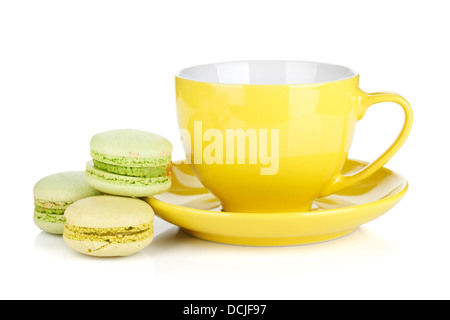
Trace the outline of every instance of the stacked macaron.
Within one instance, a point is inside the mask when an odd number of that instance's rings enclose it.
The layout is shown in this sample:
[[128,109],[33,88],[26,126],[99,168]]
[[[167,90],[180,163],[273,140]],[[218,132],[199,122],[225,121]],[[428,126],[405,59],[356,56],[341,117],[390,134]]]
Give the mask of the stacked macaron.
[[93,137],[90,142],[92,161],[88,162],[86,170],[86,179],[90,185],[106,193],[117,195],[141,197],[162,193],[170,189],[171,183],[171,160],[172,146],[170,142],[161,136],[148,132],[136,130],[114,130],[98,134]]
[[126,256],[136,253],[150,244],[153,238],[153,227],[154,213],[148,203],[138,198],[150,196],[167,191],[171,186],[171,163],[172,144],[166,139],[153,133],[137,130],[128,129],[109,131],[97,134],[92,138],[90,143],[92,160],[87,163],[85,172],[64,172],[41,179],[34,187],[35,208],[34,219],[36,225],[44,231],[56,234],[62,234],[66,245],[83,254],[94,256]]

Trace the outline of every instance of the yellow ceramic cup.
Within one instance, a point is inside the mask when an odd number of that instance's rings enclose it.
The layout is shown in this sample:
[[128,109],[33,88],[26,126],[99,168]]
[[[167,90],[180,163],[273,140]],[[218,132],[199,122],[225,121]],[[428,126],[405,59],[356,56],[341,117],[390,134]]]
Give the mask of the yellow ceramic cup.
[[[366,93],[359,89],[359,74],[346,67],[323,63],[292,61],[243,61],[212,64],[186,68],[176,75],[176,92],[178,121],[188,161],[199,180],[220,200],[224,210],[230,212],[294,212],[310,210],[312,201],[316,198],[326,196],[351,186],[371,175],[383,166],[403,144],[409,134],[412,123],[412,112],[407,100],[394,93]],[[362,170],[351,175],[342,175],[341,170],[347,158],[353,137],[356,122],[361,119],[369,106],[382,102],[394,102],[399,104],[405,112],[405,121],[402,131],[390,148],[375,161]]]

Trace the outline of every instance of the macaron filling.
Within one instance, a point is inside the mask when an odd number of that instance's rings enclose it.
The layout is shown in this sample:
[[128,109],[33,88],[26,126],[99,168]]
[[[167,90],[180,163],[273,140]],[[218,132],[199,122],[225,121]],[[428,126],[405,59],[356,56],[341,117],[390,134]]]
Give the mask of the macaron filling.
[[119,166],[132,167],[158,167],[163,166],[171,162],[171,155],[164,155],[160,157],[152,159],[148,159],[144,158],[138,153],[129,153],[128,156],[115,156],[103,154],[95,151],[91,150],[90,154],[93,159],[103,163],[115,165]]
[[138,187],[147,187],[150,185],[158,185],[167,183],[170,179],[170,174],[162,177],[149,178],[128,176],[124,175],[120,175],[95,168],[92,160],[86,164],[86,175],[91,178],[110,182],[108,183],[119,185],[132,185]]
[[36,221],[40,221],[48,223],[66,223],[66,219],[64,215],[58,214],[51,214],[43,213],[36,211],[34,213],[34,218]]
[[65,224],[66,220],[64,215],[66,208],[73,202],[58,201],[60,202],[47,201],[35,199],[35,203],[34,216],[35,221],[39,221],[47,223],[55,224],[56,223],[61,224]]
[[42,208],[49,209],[47,208],[62,209],[66,209],[69,205],[73,203],[74,202],[64,201],[54,201],[42,200],[35,197],[34,200],[35,206],[38,206]]
[[163,177],[169,175],[171,170],[171,161],[167,164],[161,166],[153,167],[130,167],[106,163],[93,159],[94,168],[105,171],[111,173],[132,177],[151,178]]
[[35,211],[39,213],[46,214],[63,215],[65,211],[65,209],[59,209],[49,208],[45,208],[35,204]]
[[138,241],[144,240],[153,236],[153,223],[136,226],[109,228],[98,228],[80,227],[69,224],[66,224],[64,232],[64,236],[68,239],[76,241],[90,241],[103,242],[106,244],[121,243],[119,244],[132,243]]

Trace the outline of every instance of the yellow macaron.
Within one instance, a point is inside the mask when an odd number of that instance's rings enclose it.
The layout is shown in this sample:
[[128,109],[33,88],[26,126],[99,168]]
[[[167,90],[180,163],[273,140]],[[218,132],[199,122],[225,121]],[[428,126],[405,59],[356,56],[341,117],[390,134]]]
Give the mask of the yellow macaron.
[[115,256],[128,256],[136,253],[148,246],[153,241],[153,228],[154,214],[153,210],[145,201],[133,198],[105,195],[103,196],[95,196],[78,201],[68,207],[65,212],[66,222],[63,235],[65,243],[73,249],[81,253],[92,256],[112,257]]

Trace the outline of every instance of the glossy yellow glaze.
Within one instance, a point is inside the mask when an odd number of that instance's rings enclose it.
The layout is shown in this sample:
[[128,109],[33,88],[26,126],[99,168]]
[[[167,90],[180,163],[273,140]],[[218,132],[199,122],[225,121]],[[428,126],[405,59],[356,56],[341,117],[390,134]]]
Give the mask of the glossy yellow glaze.
[[[295,85],[242,85],[209,83],[189,80],[176,77],[177,110],[180,129],[189,132],[191,137],[187,157],[192,164],[192,169],[206,188],[219,198],[225,210],[231,212],[293,212],[309,210],[314,199],[328,195],[349,187],[370,176],[383,166],[403,144],[410,131],[412,122],[412,112],[406,100],[396,94],[388,93],[367,94],[359,89],[359,75],[347,79],[323,83]],[[385,101],[392,101],[401,105],[405,112],[405,124],[399,136],[392,146],[374,162],[356,174],[345,177],[341,172],[349,152],[356,122],[361,118],[370,105]],[[261,168],[268,167],[261,162],[251,164],[249,158],[250,151],[247,144],[246,158],[237,159],[237,151],[232,165],[223,160],[223,164],[205,163],[202,154],[212,141],[212,137],[202,137],[203,133],[210,129],[215,130],[225,137],[227,129],[244,130],[276,129],[279,133],[279,156],[278,171],[271,175],[261,175]],[[195,129],[195,123],[201,121],[201,131]],[[204,138],[201,145],[194,141]],[[230,150],[224,150],[224,154]]]
[[[305,212],[275,213],[253,213],[223,212],[220,201],[203,186],[194,174],[190,166],[183,163],[175,163],[173,169],[173,183],[170,191],[153,197],[145,198],[158,216],[167,221],[180,227],[188,233],[196,237],[210,241],[240,245],[269,246],[294,245],[318,242],[337,238],[347,234],[364,224],[381,216],[394,206],[406,194],[408,187],[407,181],[400,175],[383,167],[367,178],[347,189],[329,196],[314,200],[313,205],[313,210]],[[342,174],[352,174],[364,168],[368,163],[354,160],[347,160],[342,170]]]

